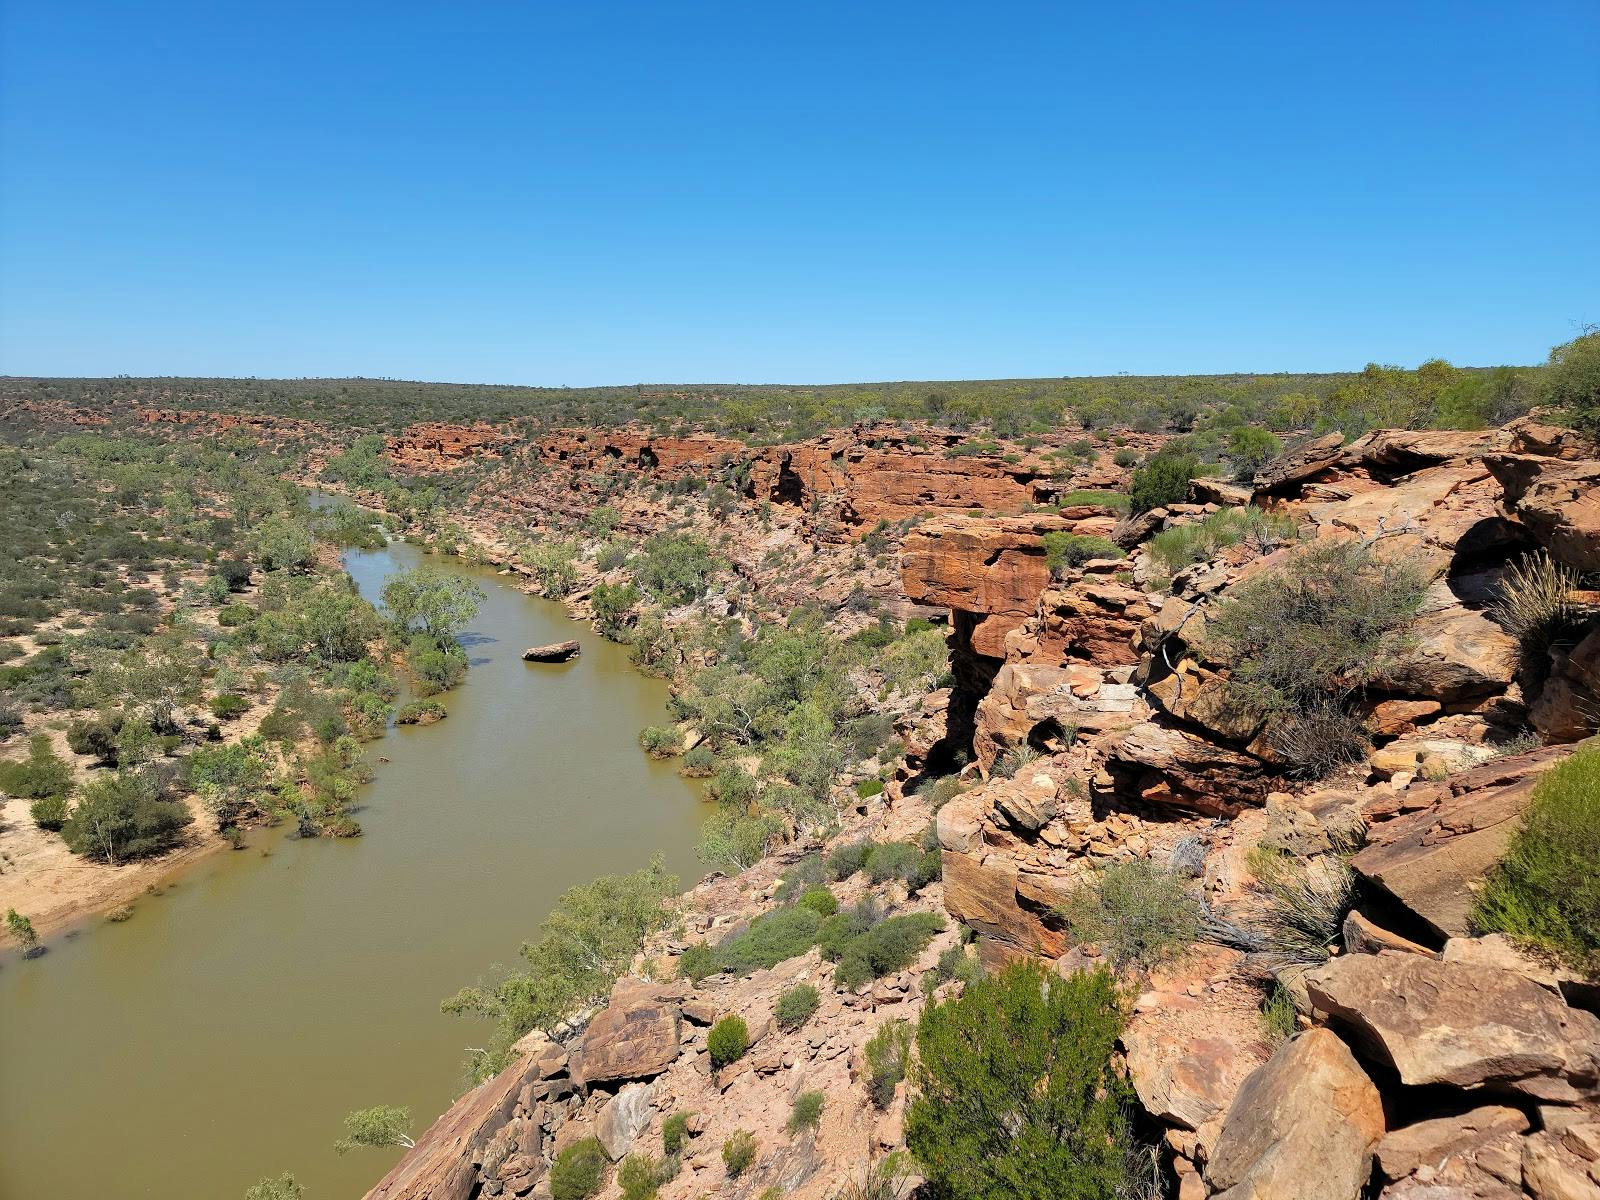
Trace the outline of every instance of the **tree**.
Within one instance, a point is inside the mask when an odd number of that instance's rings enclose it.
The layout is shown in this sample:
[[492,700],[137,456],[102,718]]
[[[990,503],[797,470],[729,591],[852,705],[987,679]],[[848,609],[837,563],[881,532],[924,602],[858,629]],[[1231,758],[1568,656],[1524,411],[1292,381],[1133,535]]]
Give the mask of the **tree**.
[[8,930],[22,948],[25,957],[35,957],[40,950],[39,939],[30,919],[13,908],[7,910],[5,921]]
[[1152,509],[1184,501],[1187,497],[1189,481],[1197,474],[1199,467],[1198,459],[1193,454],[1175,454],[1159,453],[1143,466],[1134,471],[1130,487],[1130,512],[1136,515]]
[[346,1136],[335,1142],[335,1151],[341,1155],[359,1147],[385,1148],[394,1146],[410,1148],[416,1144],[409,1133],[412,1120],[408,1109],[391,1105],[377,1105],[350,1113],[344,1120]]
[[235,743],[197,749],[190,757],[191,780],[202,800],[215,813],[220,827],[234,824],[244,810],[273,786],[273,771],[265,756],[266,744],[262,737],[252,736]]
[[420,569],[409,569],[395,573],[385,583],[382,596],[391,619],[405,632],[420,630],[441,646],[455,643],[459,635],[475,617],[486,598],[486,593],[476,582],[463,575]]
[[304,1190],[291,1173],[285,1173],[275,1178],[264,1178],[246,1190],[244,1200],[302,1200]]
[[305,525],[287,514],[273,514],[261,521],[250,534],[254,559],[267,571],[284,570],[304,571],[312,565],[315,553],[315,542]]
[[1028,960],[968,985],[960,997],[925,1008],[917,1033],[916,1095],[907,1113],[906,1138],[936,1197],[966,1200],[1112,1200],[1126,1180],[1125,1153],[1130,1136],[1124,1110],[1130,1089],[1113,1066],[1113,1054],[1126,1020],[1113,978],[1108,971],[1078,972],[1063,978]]
[[1572,427],[1593,437],[1600,438],[1600,328],[1590,327],[1578,338],[1552,349],[1543,374],[1543,390],[1546,402],[1561,409]]
[[83,684],[86,699],[94,706],[122,705],[124,714],[140,710],[154,729],[170,729],[173,724],[173,714],[179,705],[199,695],[204,677],[203,663],[198,649],[174,631],[149,639],[144,645],[95,664]]
[[0,761],[0,792],[20,799],[37,800],[52,798],[63,798],[69,795],[73,786],[73,777],[70,765],[54,753],[47,735],[37,734],[30,739],[29,757],[21,762]]
[[1244,425],[1234,429],[1230,436],[1229,456],[1238,479],[1247,481],[1254,478],[1257,471],[1281,452],[1283,443],[1273,434],[1256,426]]
[[639,594],[637,587],[631,583],[620,585],[602,582],[593,589],[591,601],[596,627],[602,635],[613,641],[621,641],[627,618],[638,602]]
[[61,833],[73,852],[114,865],[128,859],[161,853],[175,846],[192,818],[182,805],[159,799],[152,783],[142,773],[120,769],[86,784]]

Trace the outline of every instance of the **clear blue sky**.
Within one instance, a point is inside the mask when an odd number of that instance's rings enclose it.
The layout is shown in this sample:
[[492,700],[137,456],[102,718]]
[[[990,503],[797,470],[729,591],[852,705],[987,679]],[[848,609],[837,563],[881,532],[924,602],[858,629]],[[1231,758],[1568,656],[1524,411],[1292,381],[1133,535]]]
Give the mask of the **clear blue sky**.
[[0,11],[0,372],[18,374],[382,375],[422,379],[571,385],[649,381],[792,381],[1358,368],[1367,361],[1533,362],[1600,316],[1600,4],[1575,2],[1054,4],[827,2],[299,3],[7,1]]

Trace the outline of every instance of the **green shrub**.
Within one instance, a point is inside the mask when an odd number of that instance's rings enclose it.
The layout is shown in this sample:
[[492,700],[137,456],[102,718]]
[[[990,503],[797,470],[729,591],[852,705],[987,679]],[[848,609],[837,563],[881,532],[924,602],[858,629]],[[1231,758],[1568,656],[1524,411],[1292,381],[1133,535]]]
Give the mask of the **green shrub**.
[[828,877],[836,881],[846,880],[861,870],[873,846],[869,840],[851,843],[840,844],[827,854],[826,865]]
[[680,956],[678,962],[678,972],[681,977],[697,982],[720,970],[720,964],[715,950],[705,942],[698,942],[687,947]]
[[1129,505],[1129,497],[1121,493],[1102,490],[1076,490],[1057,497],[1056,504],[1062,508],[1089,506],[1105,508],[1118,512],[1127,512]]
[[741,1130],[736,1132],[726,1140],[722,1148],[722,1155],[727,1173],[730,1177],[737,1177],[750,1167],[755,1160],[758,1148],[754,1134]]
[[69,812],[68,802],[64,796],[47,796],[33,801],[30,806],[30,815],[37,826],[47,831],[56,832],[60,831],[68,818]]
[[1260,1013],[1260,1021],[1263,1037],[1270,1047],[1275,1047],[1293,1035],[1297,1027],[1297,1012],[1292,994],[1280,983],[1275,983],[1262,1002]]
[[641,730],[638,741],[648,755],[654,758],[666,758],[678,754],[681,749],[681,738],[677,730],[670,727],[656,726],[648,726]]
[[457,648],[414,647],[408,653],[408,661],[417,679],[419,691],[426,695],[449,690],[459,685],[465,678],[468,667],[468,660],[465,652]]
[[1555,562],[1544,550],[1522,557],[1506,569],[1499,586],[1499,594],[1489,610],[1492,617],[1517,640],[1525,658],[1541,666],[1550,648],[1576,632],[1585,615],[1572,594],[1580,587],[1580,579],[1573,570]]
[[70,794],[73,786],[72,770],[69,764],[54,753],[47,735],[37,734],[31,738],[28,758],[20,762],[0,761],[0,792],[19,799],[34,800],[56,797],[64,798]]
[[1261,509],[1247,506],[1222,509],[1198,522],[1175,526],[1157,534],[1148,542],[1148,550],[1154,562],[1168,573],[1174,573],[1193,564],[1212,561],[1223,548],[1249,541],[1265,550],[1292,538],[1297,530],[1293,519],[1267,513]]
[[917,1095],[907,1111],[906,1139],[936,1195],[985,1200],[1012,1200],[1016,1197],[1111,1200],[1129,1183],[1130,1134],[1126,1112],[1131,1090],[1112,1062],[1125,1020],[1115,981],[1108,971],[1079,972],[1063,978],[1027,961],[969,985],[959,997],[924,1009],[918,1029]]
[[1483,929],[1498,930],[1550,951],[1577,968],[1593,974],[1600,971],[1600,843],[1600,748],[1583,748],[1543,776],[1536,785],[1520,828],[1513,836],[1504,858],[1490,873],[1475,906],[1474,919]]
[[840,988],[853,989],[872,980],[908,967],[933,936],[945,928],[943,919],[936,913],[914,913],[888,918],[846,944],[835,970],[834,983]]
[[603,1183],[607,1160],[603,1147],[597,1138],[588,1137],[565,1148],[556,1158],[550,1169],[549,1180],[553,1200],[586,1200],[600,1190]]
[[916,870],[920,856],[919,848],[908,842],[897,841],[875,845],[870,849],[863,867],[873,884],[881,884],[893,879],[905,879]]
[[785,990],[780,996],[774,1007],[774,1017],[779,1027],[785,1031],[792,1031],[802,1026],[816,1011],[819,1005],[819,995],[815,987],[802,983]]
[[800,907],[808,908],[824,918],[834,915],[839,909],[838,901],[831,891],[823,885],[807,889],[797,902]]
[[1045,549],[1047,568],[1053,573],[1069,567],[1075,567],[1094,559],[1119,559],[1126,556],[1121,548],[1107,538],[1076,534],[1058,530],[1043,534],[1042,541]]
[[434,723],[445,718],[448,713],[444,705],[434,700],[428,699],[408,702],[399,709],[395,716],[396,723],[402,725],[425,725]]
[[1181,875],[1147,860],[1139,859],[1106,866],[1071,891],[1058,909],[1075,943],[1096,943],[1116,970],[1131,966],[1145,971],[1172,958],[1197,941],[1200,933],[1200,907]]
[[787,1132],[792,1135],[805,1131],[816,1129],[819,1125],[826,1098],[822,1091],[807,1091],[801,1093],[793,1102],[791,1115],[787,1124]]
[[1349,541],[1314,545],[1297,553],[1280,569],[1260,574],[1239,585],[1207,625],[1207,638],[1215,636],[1233,658],[1226,699],[1237,711],[1264,722],[1269,744],[1295,772],[1313,777],[1365,756],[1369,748],[1363,725],[1351,712],[1365,685],[1399,664],[1410,645],[1410,631],[1426,591],[1426,580],[1408,559],[1380,558],[1360,542]]
[[896,1086],[905,1078],[910,1060],[910,1050],[914,1032],[911,1022],[896,1018],[888,1021],[865,1043],[864,1052],[867,1067],[866,1084],[869,1100],[880,1110],[887,1109],[893,1099]]
[[826,919],[818,931],[817,940],[823,958],[828,961],[838,961],[852,941],[882,920],[881,908],[875,899],[869,896],[860,901],[855,905]]
[[244,1195],[244,1200],[302,1200],[304,1190],[291,1173],[286,1172],[276,1178],[268,1177],[262,1179],[247,1189]]
[[664,1179],[663,1164],[651,1156],[635,1153],[627,1156],[618,1169],[617,1178],[624,1200],[652,1200]]
[[211,698],[209,705],[210,711],[219,720],[230,720],[242,715],[251,707],[250,702],[244,697],[234,693],[223,693]]
[[1133,472],[1130,488],[1130,511],[1135,515],[1154,509],[1186,501],[1189,483],[1199,472],[1200,466],[1198,458],[1192,454],[1170,454],[1162,452]]
[[1116,451],[1113,455],[1113,461],[1116,466],[1124,468],[1132,467],[1139,463],[1141,457],[1137,451],[1126,447]]
[[882,794],[884,790],[884,784],[881,779],[871,778],[862,780],[856,785],[857,798],[866,799]]
[[780,902],[786,902],[824,882],[828,876],[824,859],[820,853],[810,853],[784,873],[780,886],[775,895]]
[[731,1014],[718,1020],[710,1029],[707,1039],[707,1047],[713,1067],[720,1068],[736,1061],[743,1056],[749,1047],[748,1028],[742,1017]]
[[677,1111],[664,1120],[662,1128],[663,1149],[669,1157],[678,1157],[686,1145],[689,1137],[689,1121],[693,1114],[686,1111]]
[[184,805],[158,798],[156,789],[145,776],[133,771],[121,770],[87,783],[62,831],[69,848],[80,855],[115,865],[122,861],[162,853],[178,844],[192,819]]
[[1253,479],[1257,471],[1281,453],[1282,441],[1267,430],[1254,426],[1239,426],[1231,432],[1229,447],[1229,457],[1232,462],[1236,478],[1245,481]]
[[1548,362],[1541,375],[1545,401],[1561,410],[1572,427],[1600,439],[1600,331],[1591,327],[1576,339],[1552,349]]
[[746,931],[717,948],[717,959],[721,967],[743,975],[758,969],[769,969],[777,964],[805,953],[816,941],[823,919],[814,908],[796,907],[776,909],[755,919]]
[[701,744],[687,751],[682,757],[679,767],[680,774],[692,778],[710,778],[717,768],[716,754],[709,746]]

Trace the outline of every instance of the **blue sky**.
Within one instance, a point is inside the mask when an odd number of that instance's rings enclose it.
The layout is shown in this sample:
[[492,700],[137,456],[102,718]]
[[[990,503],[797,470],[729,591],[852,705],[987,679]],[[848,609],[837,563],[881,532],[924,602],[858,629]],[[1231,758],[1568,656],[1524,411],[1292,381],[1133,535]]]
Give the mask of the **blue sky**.
[[1574,3],[1109,4],[889,3],[280,3],[54,2],[0,4],[0,373],[347,375],[558,385],[668,381],[773,382],[1358,368],[1367,361],[1533,362],[1600,315],[1600,4]]

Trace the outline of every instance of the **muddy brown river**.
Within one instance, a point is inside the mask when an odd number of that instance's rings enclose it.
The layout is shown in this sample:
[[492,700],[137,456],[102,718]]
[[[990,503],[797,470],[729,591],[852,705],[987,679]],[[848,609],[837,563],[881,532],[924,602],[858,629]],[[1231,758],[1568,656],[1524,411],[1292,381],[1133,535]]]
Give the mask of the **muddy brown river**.
[[[483,1044],[484,1023],[441,1016],[438,1001],[498,962],[509,963],[565,888],[600,874],[636,869],[658,851],[687,884],[696,872],[692,849],[702,811],[693,787],[637,748],[638,729],[664,719],[667,687],[632,670],[624,651],[488,570],[433,560],[476,577],[489,597],[466,637],[473,664],[466,684],[445,698],[450,716],[431,727],[395,729],[366,748],[377,769],[357,812],[366,836],[351,841],[295,840],[285,829],[252,832],[248,850],[215,854],[177,877],[162,896],[144,898],[123,925],[93,919],[35,961],[0,960],[0,1197],[11,1200],[159,1197],[165,1200],[233,1200],[260,1177],[291,1170],[313,1200],[358,1198],[397,1159],[399,1151],[360,1151],[341,1158],[332,1149],[347,1111],[382,1102],[410,1107],[417,1133],[462,1090],[465,1047]],[[347,555],[350,572],[374,602],[387,573],[425,557],[397,543],[383,551]],[[524,647],[575,637],[582,656],[566,665],[525,665]]]

